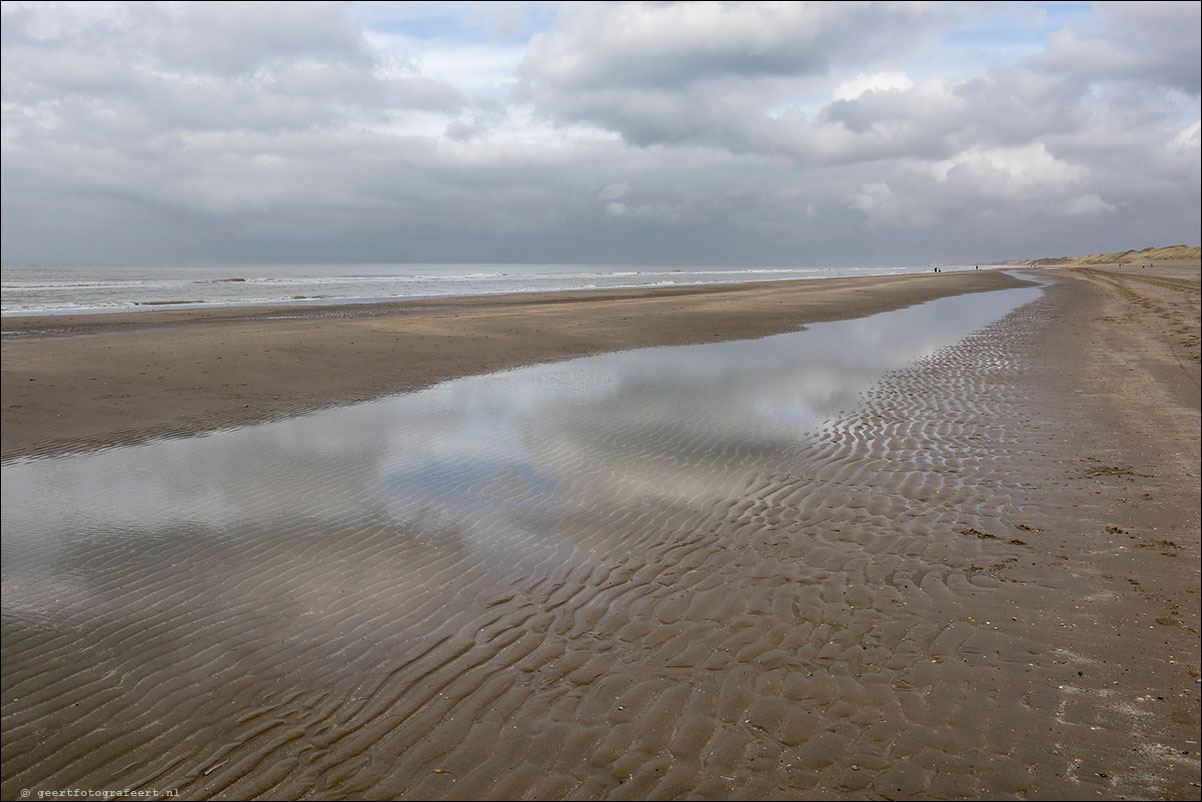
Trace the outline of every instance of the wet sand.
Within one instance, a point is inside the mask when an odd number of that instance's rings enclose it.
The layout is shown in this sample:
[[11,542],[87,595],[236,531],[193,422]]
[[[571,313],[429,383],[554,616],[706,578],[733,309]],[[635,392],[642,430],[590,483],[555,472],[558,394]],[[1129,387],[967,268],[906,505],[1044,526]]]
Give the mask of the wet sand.
[[421,388],[446,379],[618,349],[740,339],[794,330],[808,323],[864,316],[948,295],[1017,286],[1020,282],[998,271],[718,286],[530,294],[362,305],[189,311],[179,310],[81,316],[3,318],[0,454],[5,458],[68,452],[171,435],[188,435]]
[[[531,535],[508,570],[421,542],[400,546],[387,524],[354,533],[311,532],[284,550],[270,531],[223,543],[185,531],[143,549],[98,540],[90,563],[102,569],[89,604],[44,617],[4,615],[3,795],[65,787],[179,789],[183,798],[793,799],[800,798],[1199,798],[1199,282],[1197,266],[1177,270],[1060,269],[1043,298],[912,367],[891,373],[856,407],[786,451],[767,452],[757,443],[651,444],[638,465],[680,494],[577,510],[554,520],[552,549]],[[701,489],[682,472],[697,465],[760,467],[735,488],[712,479]],[[394,560],[421,567],[422,584],[402,588],[372,569]],[[309,626],[283,632],[277,610],[311,609]],[[585,490],[623,478],[591,473],[580,477]],[[25,453],[81,441],[41,437]]]

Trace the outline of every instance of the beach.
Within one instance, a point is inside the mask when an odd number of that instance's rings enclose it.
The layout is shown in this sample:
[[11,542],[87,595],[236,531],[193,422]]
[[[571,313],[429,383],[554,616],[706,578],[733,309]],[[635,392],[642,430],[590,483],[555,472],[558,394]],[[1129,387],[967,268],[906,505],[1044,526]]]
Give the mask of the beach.
[[[332,307],[284,307],[3,319],[3,455],[6,470],[3,648],[4,798],[70,788],[178,791],[181,798],[416,799],[1199,798],[1200,743],[1199,265],[972,272],[711,287],[559,293]],[[931,302],[954,305],[1009,292],[1031,292],[1009,310],[841,394],[805,371],[744,404],[755,422],[721,420],[727,389],[792,363],[790,331],[862,320],[830,336],[886,352],[905,336],[875,333],[873,319]],[[630,349],[711,344],[733,351],[662,351],[687,379],[662,390],[655,362],[606,384],[621,356],[582,373],[522,373],[531,366]],[[274,440],[281,476],[203,480],[266,451],[258,423],[293,420]],[[345,405],[414,392],[418,413],[404,437],[391,432],[392,407]],[[516,370],[504,401],[483,385],[440,382]],[[351,464],[339,445],[356,438],[382,456],[367,468]],[[798,387],[825,402],[820,423],[798,422]],[[466,409],[456,440],[438,437],[441,409]],[[345,415],[317,434],[296,415],[339,413]],[[53,512],[54,487],[91,490]],[[126,472],[123,495],[93,489]],[[491,416],[498,405],[526,411],[524,419]],[[507,443],[484,472],[480,453]],[[577,374],[600,386],[578,397]],[[564,396],[554,408],[536,406],[549,393]],[[43,537],[25,535],[57,514]]]
[[811,322],[862,316],[952,294],[1016,286],[1021,282],[999,271],[674,288],[543,293],[360,305],[275,307],[3,318],[3,427],[0,445],[4,459],[203,432],[421,388],[451,378],[617,349],[749,338],[793,330]]

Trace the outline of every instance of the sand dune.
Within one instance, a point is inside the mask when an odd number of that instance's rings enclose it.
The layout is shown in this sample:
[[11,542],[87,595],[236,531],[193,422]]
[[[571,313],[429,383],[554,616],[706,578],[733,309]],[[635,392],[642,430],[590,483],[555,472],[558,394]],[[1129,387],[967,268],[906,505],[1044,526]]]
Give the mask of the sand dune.
[[1076,266],[1103,265],[1138,265],[1171,263],[1175,265],[1190,265],[1202,259],[1202,247],[1198,246],[1175,245],[1163,247],[1149,247],[1139,250],[1129,250],[1077,257],[1047,257],[1025,260],[1012,260],[1001,263],[1008,265]]

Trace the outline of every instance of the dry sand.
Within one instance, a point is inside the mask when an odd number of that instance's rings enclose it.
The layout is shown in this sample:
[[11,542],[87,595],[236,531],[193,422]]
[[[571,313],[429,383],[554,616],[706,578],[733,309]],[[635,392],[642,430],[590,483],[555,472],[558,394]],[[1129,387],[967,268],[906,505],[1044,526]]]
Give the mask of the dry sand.
[[[1197,265],[1179,270],[1059,269],[1043,298],[913,367],[891,374],[847,418],[784,455],[759,455],[766,469],[722,502],[603,509],[560,524],[571,553],[532,557],[506,577],[437,549],[405,551],[383,529],[332,542],[315,533],[303,560],[262,534],[213,548],[183,537],[147,553],[99,543],[95,558],[106,570],[91,610],[65,621],[4,619],[3,795],[65,787],[179,789],[183,798],[731,798],[1199,798],[1199,277]],[[750,289],[740,302],[720,293],[572,304],[549,298],[542,323],[524,323],[529,303],[479,302],[478,335],[547,323],[581,352],[627,343],[620,317],[641,307],[677,320],[658,331],[665,342],[787,329],[823,311],[791,312],[810,290]],[[132,382],[153,352],[151,330],[183,349],[227,325],[202,322],[159,327],[89,329],[96,333],[6,343],[4,419],[57,395],[30,396],[14,411],[13,380],[101,382],[104,366],[67,358],[73,347],[147,349],[120,371]],[[346,343],[447,339],[456,304],[426,329],[395,312],[323,323]],[[102,424],[5,438],[6,455],[52,451],[149,430]],[[422,566],[420,586],[347,585],[329,572],[355,559],[366,564],[400,559]],[[304,631],[280,634],[273,605],[302,599],[317,605],[337,643],[313,643]],[[231,322],[244,367],[280,362],[255,355],[291,342],[266,319]],[[858,314],[860,295],[885,309],[917,300],[936,283],[916,276],[886,294],[850,281],[833,292]],[[242,419],[212,406],[170,429]],[[406,384],[403,379],[337,385],[367,396]],[[574,342],[564,330],[575,320],[609,327]],[[979,279],[944,274],[940,288]],[[702,454],[716,464],[748,455]],[[500,350],[492,367],[522,358]],[[294,335],[314,322],[279,324]]]

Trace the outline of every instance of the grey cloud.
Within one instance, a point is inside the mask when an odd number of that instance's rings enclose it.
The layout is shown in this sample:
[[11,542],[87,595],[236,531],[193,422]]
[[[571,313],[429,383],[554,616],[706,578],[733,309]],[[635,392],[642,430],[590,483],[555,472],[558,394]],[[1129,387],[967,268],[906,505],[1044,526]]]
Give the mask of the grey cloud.
[[782,99],[814,89],[835,64],[869,64],[910,51],[930,36],[945,15],[908,4],[879,4],[869,8],[841,3],[648,4],[572,3],[557,31],[535,37],[520,70],[518,97],[533,103],[551,118],[595,124],[620,133],[633,144],[676,143],[714,144],[737,150],[749,148],[747,126]]
[[928,32],[923,26],[938,14],[910,4],[879,4],[869,9],[841,3],[568,3],[557,31],[534,37],[521,72],[532,85],[546,85],[565,92],[586,92],[612,88],[651,87],[678,89],[708,79],[734,75],[825,75],[833,62],[871,61],[883,45],[894,52],[914,47]]
[[[956,75],[830,100],[834,84],[857,73],[906,68],[896,57],[932,45],[942,27],[975,12],[975,6],[910,7],[794,4],[565,7],[559,23],[532,44],[513,97],[484,100],[422,74],[418,65],[370,50],[353,5],[270,7],[293,28],[272,32],[260,7],[204,24],[229,4],[46,9],[4,5],[3,245],[5,259],[484,261],[800,264],[862,264],[998,258],[1161,244],[1196,237],[1200,212],[1197,96],[1185,91],[1197,64],[1182,66],[1172,44],[1152,67],[1124,71],[1097,61],[1066,61],[1065,41],[1053,41],[1047,55]],[[1180,11],[1155,8],[1145,31],[1135,5],[1071,35],[1105,43],[1115,64],[1160,40]],[[656,21],[694,12],[700,20],[609,35],[626,13]],[[528,124],[522,102],[551,124]]]
[[152,120],[154,125],[166,130],[283,129],[333,124],[354,115],[383,117],[396,110],[419,109],[452,112],[465,104],[462,92],[404,68],[388,70],[365,46],[361,32],[344,4],[305,4],[291,8],[270,4],[199,3],[165,7],[146,3],[105,18],[76,20],[39,33],[39,15],[25,6],[5,7],[6,53],[4,99],[28,104],[55,98],[44,110],[68,130],[75,121],[92,130],[99,116]]
[[1047,51],[1032,60],[1038,67],[1087,82],[1114,81],[1167,86],[1196,96],[1202,91],[1202,60],[1198,57],[1202,44],[1202,4],[1194,2],[1141,2],[1132,4],[1102,3],[1096,5],[1097,21],[1087,30],[1063,30],[1053,33],[1049,38]]
[[1021,66],[1012,66],[961,82],[946,80],[938,86],[922,84],[906,89],[868,91],[853,99],[838,99],[824,106],[816,116],[814,128],[826,131],[829,145],[805,151],[813,158],[830,162],[842,162],[905,157],[939,161],[971,147],[1014,147],[1042,140],[1051,135],[1070,135],[1083,129],[1091,115],[1080,107],[1079,98],[1065,94],[1053,79]]
[[370,66],[372,57],[362,42],[360,25],[350,15],[344,3],[307,2],[304,9],[273,3],[209,3],[201,2],[166,7],[146,4],[146,22],[150,23],[151,50],[162,64],[176,68],[220,75],[248,74],[277,60],[292,61],[300,59],[342,62]]
[[[1085,102],[1105,102],[1115,77],[1137,84],[1143,94],[1161,85],[1189,88],[1198,82],[1197,4],[1169,4],[1151,9],[1144,21],[1144,4],[1104,8],[1104,17],[1089,34],[1089,60],[1078,58],[1067,43],[1082,41],[1070,30],[1053,35],[1048,52],[1026,63],[997,66],[979,77],[945,81],[944,96],[933,95],[929,86],[865,92],[857,98],[833,100],[813,114],[795,108],[772,114],[768,110],[814,88],[815,75],[846,58],[867,70],[874,60],[886,61],[913,46],[912,26],[930,32],[965,17],[965,8],[940,16],[887,7],[832,4],[765,6],[686,6],[587,5],[557,31],[534,43],[523,67],[523,95],[552,119],[591,124],[616,132],[634,146],[696,144],[743,152],[788,154],[806,164],[832,164],[910,156],[938,160],[972,146],[1013,146],[1082,130],[1096,111]],[[643,32],[653,29],[647,19],[660,22],[658,40]],[[1125,114],[1120,104],[1110,103],[1113,113]],[[1188,34],[1170,36],[1178,26]]]

